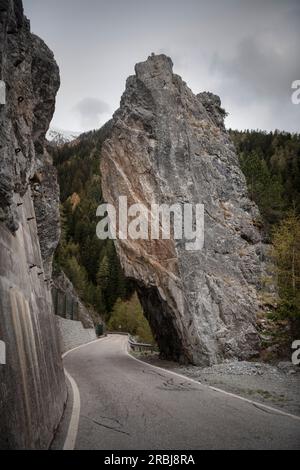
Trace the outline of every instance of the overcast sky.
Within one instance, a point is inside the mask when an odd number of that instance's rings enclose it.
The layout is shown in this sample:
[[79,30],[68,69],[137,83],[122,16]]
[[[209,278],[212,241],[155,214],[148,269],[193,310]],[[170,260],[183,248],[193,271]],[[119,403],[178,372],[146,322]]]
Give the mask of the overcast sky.
[[145,60],[152,52],[165,53],[173,58],[175,72],[180,74],[194,92],[210,91],[220,95],[223,105],[230,114],[226,126],[241,129],[250,128],[272,130],[277,129],[300,132],[300,105],[291,104],[291,85],[294,80],[300,80],[300,0],[66,0],[23,0],[26,14],[30,18],[32,31],[42,37],[53,51],[60,67],[62,85],[58,96],[56,112],[52,125],[66,130],[81,131],[99,127],[107,121],[119,105],[127,77],[133,74],[135,63]]

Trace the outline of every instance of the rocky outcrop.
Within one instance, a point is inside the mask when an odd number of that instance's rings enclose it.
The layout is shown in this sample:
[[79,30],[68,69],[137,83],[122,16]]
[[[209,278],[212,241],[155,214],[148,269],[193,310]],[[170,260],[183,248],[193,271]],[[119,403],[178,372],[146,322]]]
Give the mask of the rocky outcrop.
[[117,240],[116,247],[126,275],[135,280],[139,296],[163,356],[196,364],[210,364],[219,362],[226,357],[248,358],[258,353],[259,343],[256,327],[257,295],[261,270],[261,236],[255,225],[260,213],[249,199],[245,179],[240,169],[237,155],[224,125],[225,112],[221,107],[220,99],[208,92],[195,96],[179,76],[173,74],[171,58],[161,55],[150,57],[147,61],[136,66],[136,75],[129,78],[120,108],[114,116],[109,135],[102,149],[101,166],[103,192],[106,201],[117,206],[119,196],[128,196],[128,206],[140,202],[150,211],[150,204],[205,204],[205,247],[199,251],[187,251],[183,240]]
[[88,310],[86,306],[81,301],[72,283],[63,272],[54,275],[53,280],[52,292],[56,315],[60,316],[65,319],[77,321],[81,322],[84,328],[89,329],[94,329],[94,320],[99,322],[99,315],[91,309]]
[[22,0],[0,0],[0,79],[6,83],[7,100],[5,105],[0,105],[0,319],[0,339],[6,343],[7,353],[6,365],[0,366],[0,448],[17,449],[47,449],[50,444],[62,414],[66,398],[66,389],[61,357],[56,321],[53,309],[51,290],[52,257],[59,240],[58,186],[50,158],[45,149],[45,136],[54,111],[56,94],[59,86],[59,71],[52,53],[42,40],[31,34],[29,22],[23,14]]

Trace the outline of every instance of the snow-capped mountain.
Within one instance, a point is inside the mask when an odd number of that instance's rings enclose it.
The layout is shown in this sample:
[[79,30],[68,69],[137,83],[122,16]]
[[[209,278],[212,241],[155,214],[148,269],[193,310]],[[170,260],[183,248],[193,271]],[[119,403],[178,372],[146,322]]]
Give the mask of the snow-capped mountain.
[[75,132],[67,131],[62,129],[56,128],[50,128],[46,136],[48,141],[58,146],[60,146],[73,141],[74,140],[81,134],[77,132]]

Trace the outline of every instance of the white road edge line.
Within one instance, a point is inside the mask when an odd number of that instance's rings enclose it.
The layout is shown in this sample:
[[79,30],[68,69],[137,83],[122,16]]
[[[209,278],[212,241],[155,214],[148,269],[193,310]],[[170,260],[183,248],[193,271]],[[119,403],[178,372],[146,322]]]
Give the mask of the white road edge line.
[[78,431],[80,415],[81,402],[80,401],[80,393],[77,385],[75,381],[65,368],[65,374],[71,385],[73,394],[73,406],[72,413],[67,434],[63,449],[65,451],[71,451],[75,449],[76,442]]
[[[145,362],[138,359],[130,354],[128,341],[125,345],[125,352],[131,359],[136,361],[145,366],[176,376],[189,382],[192,382],[199,386],[206,387],[211,390],[248,403],[280,415],[288,417],[300,421],[300,417],[277,409],[245,398],[201,383],[193,379],[183,375]],[[73,394],[73,407],[70,421],[68,431],[63,450],[74,450],[75,448],[78,431],[80,415],[80,409],[81,405],[80,400],[80,393],[77,384],[71,375],[64,369],[66,376],[70,382]],[[71,353],[75,351],[109,338],[110,337],[105,337],[80,346],[68,351],[61,356],[64,358]]]
[[158,366],[156,366],[147,363],[131,355],[128,348],[129,344],[127,343],[125,346],[125,351],[129,357],[138,362],[144,365],[176,376],[189,382],[192,382],[203,387],[206,387],[211,390],[216,392],[221,393],[229,397],[241,400],[248,403],[260,408],[270,411],[274,413],[300,421],[300,416],[294,415],[283,411],[255,401],[251,400],[235,394],[201,383],[196,380],[183,375]]
[[96,340],[94,340],[88,343],[83,344],[64,353],[62,356],[63,359],[68,355],[73,352],[77,350],[81,349],[90,345],[98,342],[108,338],[109,337],[103,337]]
[[[65,451],[71,451],[75,449],[76,441],[78,432],[80,416],[81,402],[79,389],[76,382],[66,369],[64,369],[65,376],[69,381],[71,385],[73,396],[73,405],[72,410],[71,417],[66,438],[63,449]],[[95,343],[102,341],[108,337],[104,337],[85,344],[79,346],[68,351],[62,355],[63,360],[67,355],[77,350],[81,349]]]

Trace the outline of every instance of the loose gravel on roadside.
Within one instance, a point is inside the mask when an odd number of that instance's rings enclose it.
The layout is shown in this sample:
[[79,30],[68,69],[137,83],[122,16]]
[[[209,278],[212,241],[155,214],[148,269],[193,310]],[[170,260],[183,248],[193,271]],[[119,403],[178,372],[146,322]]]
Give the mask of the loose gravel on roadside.
[[182,366],[176,363],[162,360],[156,355],[149,356],[133,354],[138,358],[153,365],[164,368],[183,375],[203,383],[243,397],[249,399],[277,408],[289,413],[295,414],[300,416],[300,367],[294,366],[289,362],[280,362],[274,365],[258,362],[249,362],[227,361],[221,364],[210,367]]

